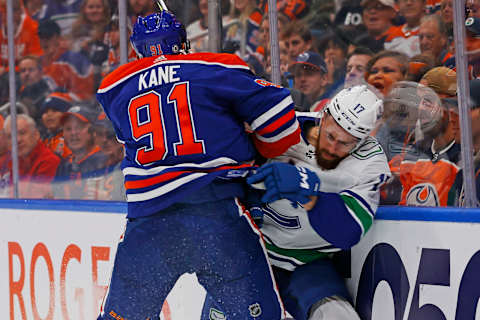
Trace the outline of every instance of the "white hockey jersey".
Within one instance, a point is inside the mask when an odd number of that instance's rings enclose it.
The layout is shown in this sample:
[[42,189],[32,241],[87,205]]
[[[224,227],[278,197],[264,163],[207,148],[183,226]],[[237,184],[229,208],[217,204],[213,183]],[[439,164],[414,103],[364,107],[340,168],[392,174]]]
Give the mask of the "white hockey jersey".
[[[292,146],[285,154],[272,160],[285,162],[309,168],[317,173],[321,181],[320,194],[315,205],[311,210],[307,211],[300,205],[296,205],[288,200],[280,200],[263,205],[264,221],[261,230],[264,236],[271,263],[275,266],[289,270],[293,270],[298,266],[328,255],[333,252],[349,248],[358,242],[371,226],[379,203],[379,190],[381,186],[391,175],[387,160],[382,148],[375,138],[370,137],[358,148],[346,158],[342,160],[336,168],[331,170],[323,170],[318,167],[315,158],[315,147],[311,145],[302,137],[302,141],[296,145]],[[298,120],[314,120],[314,118],[307,118],[300,116]]]

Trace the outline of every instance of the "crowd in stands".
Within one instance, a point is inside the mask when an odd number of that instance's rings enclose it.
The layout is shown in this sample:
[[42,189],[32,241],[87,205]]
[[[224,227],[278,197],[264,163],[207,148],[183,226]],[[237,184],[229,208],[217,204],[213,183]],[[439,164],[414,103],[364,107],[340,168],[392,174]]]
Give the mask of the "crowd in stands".
[[[385,111],[374,133],[388,156],[394,177],[382,192],[382,203],[412,205],[461,205],[464,193],[462,171],[453,31],[453,0],[277,0],[281,77],[283,86],[290,89],[298,111],[321,111],[333,95],[345,87],[365,83],[373,87],[385,101]],[[118,4],[116,0],[13,0],[17,109],[20,115],[17,120],[20,177],[19,196],[35,198],[123,200],[121,164],[123,146],[117,142],[111,126],[95,100],[95,92],[102,78],[120,64]],[[223,52],[235,53],[247,62],[255,74],[267,80],[271,78],[270,41],[267,0],[222,0]],[[467,0],[465,28],[471,96],[470,102],[477,190],[480,184],[480,53],[480,0]],[[10,148],[3,138],[10,135],[7,40],[5,0],[0,3],[0,112],[2,123],[0,134],[0,191],[3,198],[13,195]],[[208,51],[208,0],[169,0],[166,4],[186,26],[192,52]],[[138,15],[146,15],[157,11],[152,0],[128,0],[127,25],[129,32]],[[128,60],[136,59],[134,51],[129,45]]]

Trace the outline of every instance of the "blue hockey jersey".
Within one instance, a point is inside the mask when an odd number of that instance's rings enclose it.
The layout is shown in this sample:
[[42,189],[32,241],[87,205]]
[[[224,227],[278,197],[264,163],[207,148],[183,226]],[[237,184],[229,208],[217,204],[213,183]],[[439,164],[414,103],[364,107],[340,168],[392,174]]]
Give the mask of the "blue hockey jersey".
[[[102,82],[97,93],[97,97],[114,126],[118,140],[125,144],[126,155],[122,165],[127,196],[129,217],[150,215],[182,199],[219,177],[225,178],[238,177],[240,172],[250,169],[257,150],[266,158],[278,156],[300,140],[300,129],[293,110],[293,104],[289,91],[264,80],[255,77],[246,64],[238,56],[229,54],[199,53],[193,54],[149,57],[123,65],[107,76]],[[244,128],[246,122],[254,133],[249,136]]]

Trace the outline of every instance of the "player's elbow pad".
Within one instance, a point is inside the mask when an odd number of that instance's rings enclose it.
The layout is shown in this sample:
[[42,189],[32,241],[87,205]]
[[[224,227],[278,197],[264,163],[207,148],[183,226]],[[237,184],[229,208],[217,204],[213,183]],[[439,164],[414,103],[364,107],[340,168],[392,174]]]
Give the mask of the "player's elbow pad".
[[316,204],[308,213],[310,223],[314,230],[324,239],[336,247],[343,249],[348,249],[358,243],[362,235],[362,230],[355,219],[351,215],[339,194],[335,193],[329,193],[321,192]]

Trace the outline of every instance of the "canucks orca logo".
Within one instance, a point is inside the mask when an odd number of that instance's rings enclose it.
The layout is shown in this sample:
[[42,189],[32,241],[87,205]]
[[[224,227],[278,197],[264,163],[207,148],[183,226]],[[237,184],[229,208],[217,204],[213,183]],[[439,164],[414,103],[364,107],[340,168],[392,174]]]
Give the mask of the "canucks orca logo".
[[214,308],[210,308],[209,319],[212,320],[226,320],[226,317],[224,313],[219,310],[218,310]]
[[439,206],[440,204],[438,193],[434,185],[427,183],[420,183],[411,188],[406,197],[406,205],[423,206]]
[[262,311],[259,303],[256,303],[251,305],[250,304],[249,309],[250,315],[255,318],[260,316],[262,313]]

